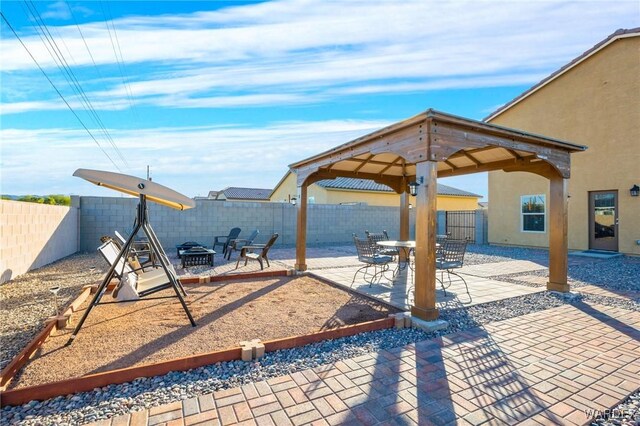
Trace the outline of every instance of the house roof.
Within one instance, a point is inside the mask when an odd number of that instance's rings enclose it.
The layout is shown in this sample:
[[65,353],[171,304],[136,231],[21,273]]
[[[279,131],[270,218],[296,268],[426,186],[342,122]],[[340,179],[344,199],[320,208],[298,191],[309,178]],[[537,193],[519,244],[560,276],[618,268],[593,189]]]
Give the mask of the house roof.
[[272,189],[251,188],[232,187],[228,187],[218,192],[224,194],[225,198],[230,199],[257,200],[269,200]]
[[640,36],[640,27],[629,29],[619,29],[570,62],[548,76],[535,85],[512,100],[499,108],[483,119],[483,121],[489,121],[493,119],[548,84],[549,83],[595,54],[617,40],[624,38]]
[[[353,178],[339,177],[335,179],[323,180],[316,182],[316,184],[324,188],[331,189],[339,189],[359,191],[390,192],[394,192],[389,186],[365,179]],[[460,196],[469,197],[477,197],[481,198],[483,196],[439,183],[437,190],[438,195]]]

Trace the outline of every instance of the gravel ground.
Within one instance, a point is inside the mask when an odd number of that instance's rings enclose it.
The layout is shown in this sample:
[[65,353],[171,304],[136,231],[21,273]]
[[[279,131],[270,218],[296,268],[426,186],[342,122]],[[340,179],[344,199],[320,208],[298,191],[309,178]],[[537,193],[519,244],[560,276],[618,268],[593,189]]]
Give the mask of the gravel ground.
[[139,379],[127,384],[109,386],[99,389],[66,397],[59,397],[42,402],[33,402],[17,407],[5,407],[1,415],[9,424],[36,425],[69,425],[86,423],[207,393],[267,379],[369,353],[401,346],[442,335],[473,328],[481,325],[563,305],[567,303],[583,303],[579,296],[566,296],[545,292],[470,307],[442,310],[440,315],[450,323],[449,328],[435,333],[427,333],[414,329],[389,329],[308,345],[303,347],[269,353],[259,361],[248,363],[237,361],[220,363],[184,372],[173,372],[166,375],[145,379]]
[[0,285],[0,303],[2,314],[2,321],[0,321],[0,369],[4,368],[18,352],[24,348],[41,330],[47,318],[55,315],[55,305],[53,296],[49,288],[58,284],[61,288],[58,295],[60,309],[75,299],[83,286],[87,284],[93,284],[101,278],[105,265],[104,261],[94,254],[78,254],[63,259],[41,268],[27,273]]
[[640,425],[640,389],[630,395],[626,400],[612,409],[609,413],[600,415],[589,424],[592,426],[635,426]]
[[[620,257],[606,260],[598,259],[589,259],[581,258],[578,262],[574,258],[570,258],[569,269],[569,277],[572,281],[572,287],[578,289],[583,286],[588,285],[592,285],[616,291],[636,291],[640,292],[640,258],[628,256],[622,256]],[[528,273],[531,275],[544,276],[548,276],[548,270],[539,270]]]

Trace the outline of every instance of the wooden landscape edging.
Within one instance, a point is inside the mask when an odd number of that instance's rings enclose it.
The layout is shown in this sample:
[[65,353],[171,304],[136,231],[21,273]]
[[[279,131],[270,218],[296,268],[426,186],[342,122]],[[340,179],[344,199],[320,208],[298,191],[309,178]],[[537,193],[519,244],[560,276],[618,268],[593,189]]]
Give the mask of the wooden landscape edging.
[[[13,405],[20,405],[33,400],[44,400],[58,396],[87,391],[112,384],[118,384],[132,381],[137,378],[163,375],[173,371],[183,371],[219,362],[237,360],[241,359],[241,347],[224,350],[149,364],[104,372],[61,381],[8,390],[0,393],[0,406]],[[325,340],[349,336],[360,333],[394,327],[395,320],[391,318],[381,319],[304,335],[272,340],[263,343],[267,352],[296,347]]]
[[335,339],[349,336],[361,333],[395,327],[395,318],[385,318],[361,323],[303,335],[278,339],[262,342],[265,347],[265,351],[268,352],[296,347],[331,339]]
[[305,271],[304,274],[340,290],[357,295],[370,300],[374,302],[385,306],[391,309],[397,310],[401,312],[406,311],[401,308],[383,300],[378,299],[371,295],[349,287],[349,288],[343,285],[309,271]]
[[[0,405],[5,405],[5,400],[4,393],[14,391],[5,391],[18,371],[23,368],[28,361],[49,337],[52,332],[57,329],[57,322],[54,318],[45,322],[45,326],[41,332],[16,356],[5,367],[0,373],[0,389],[2,402]],[[180,279],[181,283],[186,284],[196,284],[254,278],[260,278],[282,276],[286,276],[291,273],[287,270],[278,270],[274,271],[262,271],[250,273],[243,273],[231,275],[224,275],[201,277],[193,277]],[[61,317],[69,317],[80,308],[89,296],[97,290],[97,284],[85,285],[79,295],[67,307]],[[112,289],[116,284],[110,283],[107,289]]]
[[[52,318],[45,322],[45,328],[17,355],[11,361],[0,373],[0,392],[6,390],[15,375],[28,361],[31,357],[49,337],[52,332],[57,328],[57,318]],[[62,317],[69,316],[79,308],[94,290],[94,286],[88,285],[83,287],[82,291],[78,296],[68,307],[62,315]]]
[[251,272],[227,275],[213,275],[202,277],[194,277],[180,278],[179,281],[183,284],[200,284],[224,281],[228,281],[245,279],[256,278],[265,278],[283,276],[287,276],[291,274],[290,271],[285,269],[285,270],[260,271],[256,272]]

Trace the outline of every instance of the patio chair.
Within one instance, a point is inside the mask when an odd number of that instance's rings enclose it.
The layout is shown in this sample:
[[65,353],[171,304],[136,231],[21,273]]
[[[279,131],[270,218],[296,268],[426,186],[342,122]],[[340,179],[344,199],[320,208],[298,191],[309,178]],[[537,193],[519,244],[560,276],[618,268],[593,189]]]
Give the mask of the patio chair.
[[[144,266],[149,264],[153,267],[155,267],[155,258],[151,250],[149,242],[146,240],[134,240],[132,246],[132,253],[134,253],[141,266]],[[126,239],[116,230],[115,229],[114,233],[117,239],[113,241],[121,248],[126,242]]]
[[250,238],[244,239],[236,238],[230,241],[227,247],[226,252],[226,259],[229,260],[233,251],[240,251],[243,247],[251,245],[256,238],[259,234],[259,230],[255,229],[249,237]]
[[236,269],[238,268],[240,260],[243,258],[246,259],[244,265],[246,266],[249,259],[257,260],[259,263],[262,271],[264,269],[263,264],[263,260],[267,262],[267,267],[271,267],[270,266],[268,258],[268,253],[270,249],[273,245],[277,239],[279,235],[278,233],[274,233],[271,237],[266,244],[245,245],[241,248],[240,253],[236,265]]
[[242,230],[238,227],[231,229],[230,233],[226,236],[215,236],[212,249],[215,251],[216,246],[222,246],[222,252],[224,257],[228,246],[230,242],[238,237],[241,231]]
[[[138,255],[141,253],[132,248],[128,254],[127,260],[131,267],[135,270],[140,270],[144,272],[145,266],[142,265],[146,265],[150,262],[148,258],[148,254],[142,252],[142,255],[147,255],[146,259],[141,260]],[[115,239],[108,235],[106,235],[99,238],[102,243],[112,242],[118,251],[122,249],[123,243],[117,238]],[[145,267],[155,267],[153,264]]]
[[[376,245],[368,238],[358,238],[356,234],[353,234],[353,239],[358,255],[358,260],[365,264],[355,272],[351,285],[353,285],[358,274],[358,273],[363,272],[365,282],[369,283],[370,288],[374,282],[379,282],[384,274],[389,268],[388,264],[393,260],[392,256],[379,254]],[[371,275],[370,268],[373,268],[374,271]]]
[[[452,270],[458,269],[463,267],[465,253],[468,242],[468,239],[455,239],[447,238],[439,244],[441,244],[439,251],[440,257],[436,257],[436,270],[440,270],[441,276],[439,280],[446,297],[446,288],[450,287],[452,282],[451,275],[455,275],[462,280],[466,288],[469,299],[471,302],[471,297],[466,280],[460,275]],[[449,285],[445,286],[444,283],[444,273],[447,272]]]
[[[116,275],[121,281],[125,275],[133,283],[139,297],[143,297],[148,295],[171,287],[172,285],[164,270],[160,268],[144,271],[138,268],[134,268],[128,261],[120,258],[115,269]],[[113,241],[107,241],[98,248],[98,250],[107,262],[111,265],[113,265],[120,251]],[[117,289],[114,295],[114,298],[117,294]],[[177,276],[174,270],[172,272]]]
[[382,255],[386,255],[394,257],[398,256],[399,254],[398,250],[393,248],[387,248],[379,246],[376,243],[380,241],[390,241],[386,230],[384,230],[380,233],[375,233],[365,230],[365,233],[376,249],[378,253]]

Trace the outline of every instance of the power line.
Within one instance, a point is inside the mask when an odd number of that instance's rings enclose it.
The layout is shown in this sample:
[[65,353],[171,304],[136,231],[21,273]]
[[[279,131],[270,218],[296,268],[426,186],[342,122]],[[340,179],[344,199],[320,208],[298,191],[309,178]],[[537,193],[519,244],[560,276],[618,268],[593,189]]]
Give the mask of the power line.
[[[98,67],[96,62],[87,42],[83,32],[82,31],[73,11],[73,9],[66,1],[65,3],[73,19],[75,25],[89,55],[93,64],[95,70],[99,79],[101,80],[104,78]],[[111,105],[115,108],[117,107],[112,100],[110,100]]]
[[111,162],[118,171],[122,171],[118,166],[104,149],[79,116],[74,110],[41,66],[19,36],[2,11],[0,14],[4,21],[27,52],[36,65],[54,89],[85,130],[100,149]]
[[[101,7],[112,46],[120,74],[122,79],[123,85],[133,113],[135,117],[137,115],[133,100],[133,95],[129,84],[125,77],[124,62],[120,48],[114,23],[113,22],[113,18],[108,8],[108,3],[106,10],[102,1],[100,1]],[[109,26],[109,22],[111,22],[111,26],[113,30],[113,37]],[[118,55],[118,51],[120,51],[120,58]],[[109,16],[107,16],[107,11],[109,11]],[[114,36],[116,40],[114,44]],[[117,44],[117,51],[116,48],[116,42]]]
[[[69,66],[61,50],[49,30],[46,24],[39,13],[35,5],[31,0],[32,11],[26,0],[24,2],[32,15],[34,20],[59,60],[58,62],[46,45],[47,49],[70,86],[76,93],[79,97],[85,108],[91,113],[90,116],[101,130],[105,137],[116,152],[126,167],[129,167],[128,163],[115,143],[85,92],[72,69]],[[41,40],[45,43],[41,36]]]
[[[76,76],[66,60],[62,51],[58,45],[38,11],[35,5],[31,0],[31,8],[26,0],[24,3],[26,5],[44,37],[40,36],[47,49],[69,85],[75,92],[93,120],[126,167],[130,166],[108,131]],[[51,46],[51,50],[48,48],[47,43]],[[52,49],[56,56],[51,53]]]

